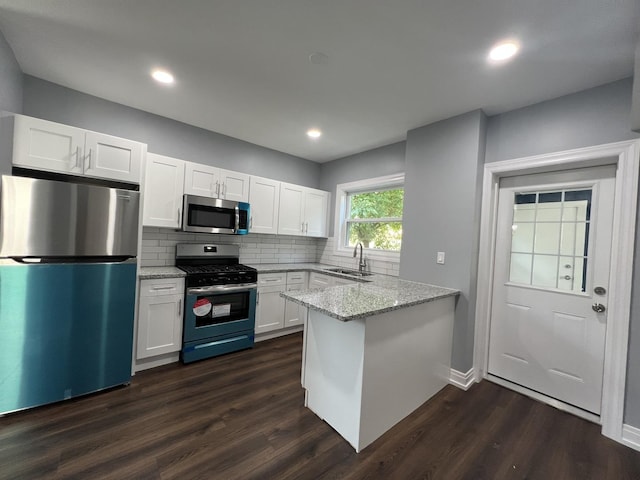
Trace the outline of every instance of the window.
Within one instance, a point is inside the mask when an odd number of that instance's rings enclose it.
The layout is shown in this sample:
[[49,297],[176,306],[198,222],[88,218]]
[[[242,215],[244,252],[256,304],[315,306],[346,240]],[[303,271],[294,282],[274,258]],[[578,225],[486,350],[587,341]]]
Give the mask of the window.
[[338,205],[336,232],[337,251],[352,252],[354,247],[360,242],[371,253],[377,252],[382,255],[397,256],[400,252],[402,240],[402,218],[404,194],[404,175],[394,175],[345,184],[338,185],[337,191]]
[[534,192],[516,193],[514,203],[509,281],[514,283],[579,292],[586,292],[586,281],[592,193],[590,189],[544,192]]

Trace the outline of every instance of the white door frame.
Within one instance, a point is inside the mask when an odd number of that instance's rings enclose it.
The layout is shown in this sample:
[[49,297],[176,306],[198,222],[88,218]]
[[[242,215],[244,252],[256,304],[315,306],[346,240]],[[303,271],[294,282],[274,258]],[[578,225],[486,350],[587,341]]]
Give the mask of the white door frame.
[[611,164],[617,164],[613,225],[607,325],[605,347],[602,404],[600,419],[602,434],[621,443],[623,421],[633,266],[633,259],[636,228],[636,212],[638,193],[638,178],[640,170],[640,140],[632,140],[485,164],[484,170],[479,252],[474,353],[474,371],[476,383],[487,376],[492,289],[493,285],[497,216],[497,197],[500,177],[547,172]]

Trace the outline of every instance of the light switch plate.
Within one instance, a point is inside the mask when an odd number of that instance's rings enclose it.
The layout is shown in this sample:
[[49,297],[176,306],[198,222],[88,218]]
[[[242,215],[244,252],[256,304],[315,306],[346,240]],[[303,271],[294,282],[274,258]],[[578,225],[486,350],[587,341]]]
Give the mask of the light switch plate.
[[436,263],[439,264],[445,264],[445,252],[437,252],[437,256]]

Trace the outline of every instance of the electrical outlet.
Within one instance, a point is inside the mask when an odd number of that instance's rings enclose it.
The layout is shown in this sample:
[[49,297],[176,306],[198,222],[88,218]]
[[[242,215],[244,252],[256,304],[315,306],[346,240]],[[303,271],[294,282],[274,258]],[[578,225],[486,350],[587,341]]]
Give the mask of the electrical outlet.
[[437,252],[437,256],[436,263],[439,264],[445,264],[445,252]]

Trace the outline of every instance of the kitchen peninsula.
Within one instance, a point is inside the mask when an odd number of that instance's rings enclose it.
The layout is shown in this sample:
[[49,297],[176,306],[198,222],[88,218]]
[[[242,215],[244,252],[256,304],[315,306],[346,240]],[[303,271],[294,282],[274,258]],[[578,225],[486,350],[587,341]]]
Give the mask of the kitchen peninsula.
[[284,298],[308,307],[309,311],[304,333],[302,376],[306,406],[329,424],[359,452],[420,406],[448,383],[449,376],[455,301],[459,291],[380,275],[375,275],[371,281],[302,292],[285,292],[281,294]]

